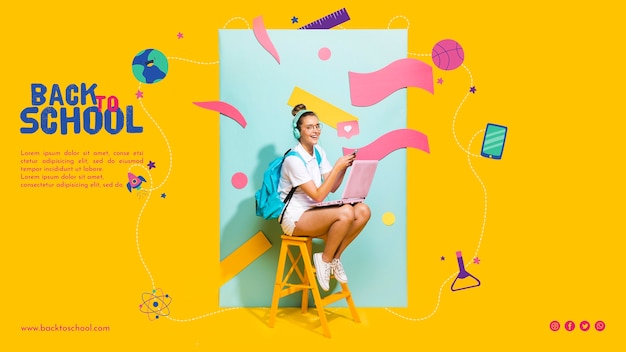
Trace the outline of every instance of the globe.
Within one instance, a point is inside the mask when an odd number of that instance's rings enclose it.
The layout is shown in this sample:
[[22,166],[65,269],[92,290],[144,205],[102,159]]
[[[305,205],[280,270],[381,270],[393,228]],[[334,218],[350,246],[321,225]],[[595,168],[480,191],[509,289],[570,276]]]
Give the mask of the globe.
[[137,54],[133,59],[132,64],[132,71],[136,79],[143,83],[151,84],[159,82],[167,75],[168,69],[168,62],[166,56],[161,52],[155,49],[145,49]]

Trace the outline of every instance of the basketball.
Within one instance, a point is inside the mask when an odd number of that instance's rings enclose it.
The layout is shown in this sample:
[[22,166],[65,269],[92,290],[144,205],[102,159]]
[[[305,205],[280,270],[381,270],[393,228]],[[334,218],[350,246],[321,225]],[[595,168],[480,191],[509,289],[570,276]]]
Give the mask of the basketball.
[[442,40],[435,44],[432,50],[432,58],[434,65],[443,70],[452,70],[457,68],[463,63],[464,59],[464,53],[463,49],[459,43],[450,39]]

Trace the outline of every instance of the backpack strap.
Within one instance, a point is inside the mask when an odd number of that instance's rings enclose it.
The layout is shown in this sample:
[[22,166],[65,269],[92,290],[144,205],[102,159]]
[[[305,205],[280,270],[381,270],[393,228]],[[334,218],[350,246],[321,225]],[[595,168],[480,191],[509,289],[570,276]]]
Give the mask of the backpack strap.
[[[282,224],[283,215],[290,201],[298,186],[292,188],[286,197],[284,201],[285,205],[279,219],[279,224]],[[283,162],[286,157],[291,156],[296,156],[300,158],[306,166],[306,162],[302,156],[296,151],[290,149],[283,155]],[[314,146],[314,152],[318,165],[318,167],[321,166],[321,155],[316,146]]]
[[[285,206],[284,206],[279,218],[279,224],[282,224],[283,216],[286,209],[292,197],[296,190],[297,186],[296,187],[292,187],[292,188],[284,200]],[[297,152],[290,149],[286,151],[283,157],[283,163],[285,159],[285,158],[289,156],[297,156],[306,164],[304,160],[301,155]]]
[[280,215],[279,222],[279,224],[282,224],[283,216],[286,209],[289,204],[292,197],[296,190],[297,186],[296,187],[292,187],[292,188],[289,193],[286,197],[284,201],[285,205]]
[[322,160],[321,155],[318,149],[317,145],[314,145],[314,154],[316,158],[319,167],[320,165],[321,167],[321,162]]

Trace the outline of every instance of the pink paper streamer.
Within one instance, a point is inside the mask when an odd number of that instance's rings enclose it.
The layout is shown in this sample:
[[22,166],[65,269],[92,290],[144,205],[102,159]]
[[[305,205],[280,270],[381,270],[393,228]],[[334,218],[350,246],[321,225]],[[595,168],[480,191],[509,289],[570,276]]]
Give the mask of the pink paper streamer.
[[[428,141],[428,137],[424,134],[416,130],[410,129],[398,129],[385,134],[366,146],[358,149],[356,159],[365,160],[380,160],[397,149],[411,147],[430,153]],[[343,150],[344,155],[351,153],[355,150],[353,149],[344,147]]]
[[349,72],[350,95],[353,106],[370,106],[379,102],[397,90],[407,87],[419,87],[434,95],[434,87],[432,71],[432,67],[421,61],[409,58],[404,58],[393,62],[385,67],[377,71],[369,73],[361,73]]
[[207,102],[192,102],[196,105],[202,108],[216,111],[232,119],[238,123],[245,129],[247,122],[241,113],[233,106],[227,103],[219,101],[209,101]]
[[273,44],[270,39],[264,24],[262,16],[260,16],[253,19],[253,32],[257,40],[265,50],[266,50],[274,57],[276,61],[280,64],[280,60],[279,55]]

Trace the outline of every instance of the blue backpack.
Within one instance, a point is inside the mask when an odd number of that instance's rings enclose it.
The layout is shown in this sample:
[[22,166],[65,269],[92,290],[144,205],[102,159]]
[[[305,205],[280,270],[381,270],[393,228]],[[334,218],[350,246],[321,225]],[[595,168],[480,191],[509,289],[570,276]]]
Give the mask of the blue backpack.
[[[281,201],[278,189],[281,173],[282,165],[286,157],[293,156],[297,156],[306,164],[306,163],[299,153],[290,149],[281,157],[279,157],[270,162],[268,167],[264,173],[263,182],[261,188],[255,192],[256,206],[256,215],[268,219],[275,219],[280,218],[280,223],[282,223],[282,215],[294,193],[297,187],[292,188],[284,201]],[[314,148],[316,158],[319,166],[321,163],[321,156],[316,148]]]

